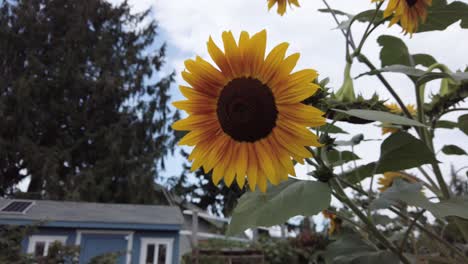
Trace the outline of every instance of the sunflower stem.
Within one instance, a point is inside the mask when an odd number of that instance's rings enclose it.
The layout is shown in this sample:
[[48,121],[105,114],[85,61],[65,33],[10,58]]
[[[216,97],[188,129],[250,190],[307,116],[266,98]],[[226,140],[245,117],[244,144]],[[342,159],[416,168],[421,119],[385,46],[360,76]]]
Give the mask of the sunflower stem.
[[374,22],[380,9],[384,2],[383,1],[378,3],[377,3],[375,12],[372,18],[369,22],[365,31],[358,46],[355,50],[355,54],[359,54],[365,42],[375,28],[383,22],[381,21],[385,21],[386,20],[379,21],[379,23],[371,29],[370,29]]
[[378,73],[376,74],[378,78],[394,98],[406,116],[406,117],[410,119],[414,119],[410,112],[409,111],[406,107],[401,99],[392,87],[385,78],[380,72],[377,72],[377,68],[372,64],[366,56],[361,53],[360,52],[357,56],[360,62],[364,63],[371,71],[375,71]]
[[401,252],[381,233],[375,226],[371,219],[370,219],[364,214],[361,211],[355,203],[350,199],[349,199],[338,181],[333,179],[332,185],[337,193],[336,198],[349,207],[368,228],[366,229],[388,249],[398,256],[403,263],[407,264],[411,263],[402,252]]
[[[425,125],[426,123],[424,111],[423,107],[424,103],[424,94],[425,84],[419,86],[415,84],[415,89],[417,104],[418,121]],[[443,198],[448,199],[450,198],[450,193],[442,174],[439,166],[437,162],[432,162],[431,164],[433,168],[439,187],[442,193]],[[420,127],[420,136],[421,140],[425,143],[432,152],[434,152],[433,142],[429,135],[427,127]]]
[[[430,237],[438,241],[442,244],[444,245],[451,251],[460,257],[468,261],[468,258],[459,250],[451,244],[435,233],[416,221],[415,226],[425,233]],[[370,198],[372,197],[362,189],[360,189],[345,180],[338,177],[336,177],[336,179],[342,182],[354,190],[361,194]],[[405,220],[411,220],[411,218],[405,215],[396,209],[390,206],[389,210]]]

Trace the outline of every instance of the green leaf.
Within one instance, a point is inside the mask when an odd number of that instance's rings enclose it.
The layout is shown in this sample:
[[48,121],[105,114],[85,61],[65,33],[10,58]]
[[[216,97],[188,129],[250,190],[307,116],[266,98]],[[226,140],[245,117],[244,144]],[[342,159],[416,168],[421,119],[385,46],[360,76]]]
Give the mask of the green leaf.
[[327,8],[328,9],[318,9],[319,12],[328,13],[333,13],[337,15],[347,16],[347,17],[351,19],[353,16],[353,15],[336,9],[331,9],[331,10]]
[[409,183],[399,179],[396,179],[393,183],[391,187],[381,194],[379,198],[375,199],[370,205],[372,209],[383,209],[395,204],[400,201],[412,206],[423,208],[429,211],[437,217],[442,218],[449,216],[457,216],[463,218],[468,219],[468,197],[464,196],[455,197],[448,200],[444,200],[437,203],[430,202],[424,195],[422,191],[422,183]]
[[360,159],[360,157],[350,151],[342,151],[332,150],[327,153],[327,155],[328,161],[331,166],[340,166],[346,163],[351,161]]
[[375,9],[371,9],[362,12],[354,16],[353,19],[358,21],[361,22],[369,22],[375,17],[373,24],[377,24],[379,21],[383,19],[383,11],[378,11],[377,15],[375,15],[375,14],[376,10]]
[[395,65],[386,66],[386,67],[368,72],[363,73],[354,78],[361,77],[365,75],[374,75],[378,73],[387,72],[400,73],[405,74],[420,85],[427,82],[437,79],[445,78],[449,78],[458,83],[468,80],[468,72],[444,73],[446,72],[427,72],[410,66],[402,65],[395,64]]
[[414,63],[415,67],[417,65],[421,65],[427,67],[429,67],[437,62],[431,55],[425,54],[414,54],[412,56]]
[[468,134],[468,114],[464,114],[466,115],[459,116],[458,121],[458,125],[459,129],[465,133],[467,136]]
[[455,145],[446,145],[442,148],[442,152],[447,155],[467,155],[467,154],[464,150],[459,147]]
[[383,67],[397,64],[401,65],[412,66],[410,55],[407,47],[404,42],[400,39],[396,37],[387,35],[381,35],[377,40],[378,44],[382,47],[380,53],[381,66]]
[[389,123],[402,125],[413,126],[418,126],[423,127],[423,124],[415,120],[409,119],[405,117],[393,114],[386,112],[371,110],[351,109],[349,110],[331,109],[337,112],[344,113],[353,116],[361,118],[366,120],[379,121],[385,123]]
[[460,1],[455,1],[448,5],[446,0],[433,0],[432,5],[428,10],[428,13],[426,22],[420,25],[417,33],[436,30],[443,30],[454,23],[461,20],[460,26],[463,28],[468,28],[468,4],[464,3]]
[[371,163],[361,166],[357,167],[357,168],[350,171],[345,172],[339,176],[348,182],[352,184],[354,184],[360,182],[365,179],[374,175],[375,168],[376,164],[375,162],[371,162]]
[[395,222],[395,219],[393,219],[386,215],[377,214],[373,214],[372,217],[372,221],[373,219],[374,224],[379,225],[385,226],[391,223]]
[[319,131],[325,133],[325,132],[331,134],[347,134],[349,133],[343,130],[339,127],[332,124],[328,124],[328,123],[318,128]]
[[276,186],[270,186],[265,194],[258,191],[245,193],[239,200],[237,205],[233,212],[232,218],[228,228],[228,234],[238,234],[249,228],[260,226],[271,226],[284,223],[291,217],[298,215],[310,216],[318,213],[329,206],[331,199],[331,191],[329,186],[325,183],[317,181],[310,181],[289,179],[288,181],[283,182]]
[[373,264],[377,263],[382,264],[389,264],[398,263],[399,261],[398,257],[393,254],[389,251],[377,250],[359,236],[355,234],[345,234],[339,238],[339,239],[327,246],[326,253],[327,257],[332,260],[332,263],[337,264],[350,264],[354,263],[367,264]]
[[433,153],[428,148],[425,143],[406,132],[399,132],[393,134],[382,143],[380,157],[378,164],[377,173],[382,173],[390,171],[395,171],[407,169],[430,163],[437,162]]
[[457,127],[457,123],[455,122],[450,121],[446,120],[440,120],[436,122],[436,126],[434,127],[439,128],[452,129]]

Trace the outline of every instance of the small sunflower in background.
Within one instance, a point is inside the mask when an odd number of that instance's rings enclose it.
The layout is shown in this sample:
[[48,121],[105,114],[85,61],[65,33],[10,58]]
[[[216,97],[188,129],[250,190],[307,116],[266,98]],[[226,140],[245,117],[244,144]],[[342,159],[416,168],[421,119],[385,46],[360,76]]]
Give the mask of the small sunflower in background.
[[243,188],[247,176],[249,187],[253,192],[257,185],[263,193],[267,188],[267,181],[275,185],[284,180],[288,180],[288,175],[295,175],[293,160],[303,164],[304,159],[313,156],[304,146],[320,146],[317,136],[307,128],[325,125],[324,112],[300,102],[312,96],[320,87],[312,82],[319,76],[314,69],[306,69],[292,73],[299,58],[299,53],[285,56],[289,43],[282,43],[272,49],[268,55],[265,54],[267,35],[265,29],[252,36],[243,31],[237,43],[231,31],[223,32],[222,36],[224,51],[219,48],[210,37],[207,44],[208,52],[218,68],[200,57],[185,61],[186,70],[182,72],[182,77],[191,86],[180,86],[180,90],[187,100],[172,103],[178,108],[185,111],[190,115],[185,119],[175,122],[172,126],[174,130],[190,131],[180,140],[179,145],[195,146],[189,157],[192,162],[192,172],[202,166],[206,174],[212,170],[212,179],[216,186],[223,177],[227,186],[231,185],[235,179],[239,187]]
[[377,189],[381,192],[385,192],[384,191],[391,187],[395,179],[401,179],[411,183],[416,183],[417,181],[416,179],[412,177],[407,174],[400,172],[386,172],[382,175],[384,176],[378,179],[378,185],[381,186]]
[[[427,10],[432,4],[432,0],[389,0],[388,4],[384,12],[384,19],[393,15],[393,17],[390,22],[389,26],[399,22],[404,32],[412,34],[417,32],[419,24],[425,22],[427,17]],[[379,2],[383,0],[374,0],[371,2]]]
[[276,3],[277,5],[277,13],[281,15],[282,17],[286,12],[287,4],[292,5],[296,5],[294,6],[300,7],[298,0],[268,0],[268,7],[269,11]]
[[335,233],[335,232],[339,232],[340,228],[341,230],[342,220],[333,213],[326,210],[323,210],[322,213],[323,214],[325,219],[329,219],[330,222],[328,230],[328,234],[331,235]]
[[[382,126],[382,135],[384,135],[388,133],[395,133],[401,130],[401,126],[396,126],[390,123],[383,123]],[[390,103],[392,104],[387,104],[385,105],[391,113],[401,115],[403,115],[403,112],[401,108],[395,103]],[[416,116],[416,109],[414,105],[409,103],[406,107],[412,116]]]

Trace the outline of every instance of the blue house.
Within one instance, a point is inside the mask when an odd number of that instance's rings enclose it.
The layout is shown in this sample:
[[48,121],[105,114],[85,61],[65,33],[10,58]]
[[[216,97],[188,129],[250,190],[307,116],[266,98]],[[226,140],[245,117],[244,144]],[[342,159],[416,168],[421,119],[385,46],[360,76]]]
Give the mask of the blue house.
[[183,223],[183,217],[178,207],[166,206],[122,204],[111,204],[33,200],[14,200],[0,199],[0,225],[38,225],[36,232],[28,236],[23,242],[23,248],[25,252],[38,256],[46,256],[50,245],[57,240],[65,245],[77,245],[80,249],[80,264],[86,264],[95,256],[113,252],[123,252],[119,259],[117,264],[179,264],[179,232]]

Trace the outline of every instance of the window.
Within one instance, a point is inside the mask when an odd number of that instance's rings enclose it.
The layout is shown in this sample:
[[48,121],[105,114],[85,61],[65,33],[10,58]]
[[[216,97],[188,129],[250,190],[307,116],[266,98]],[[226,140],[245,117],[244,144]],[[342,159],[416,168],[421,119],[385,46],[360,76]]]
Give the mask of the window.
[[172,263],[172,251],[173,239],[151,238],[141,238],[140,264],[168,264]]
[[34,235],[29,238],[29,241],[27,253],[34,255],[36,257],[47,256],[49,247],[55,242],[58,242],[64,244],[66,243],[67,236],[48,236],[38,235]]

